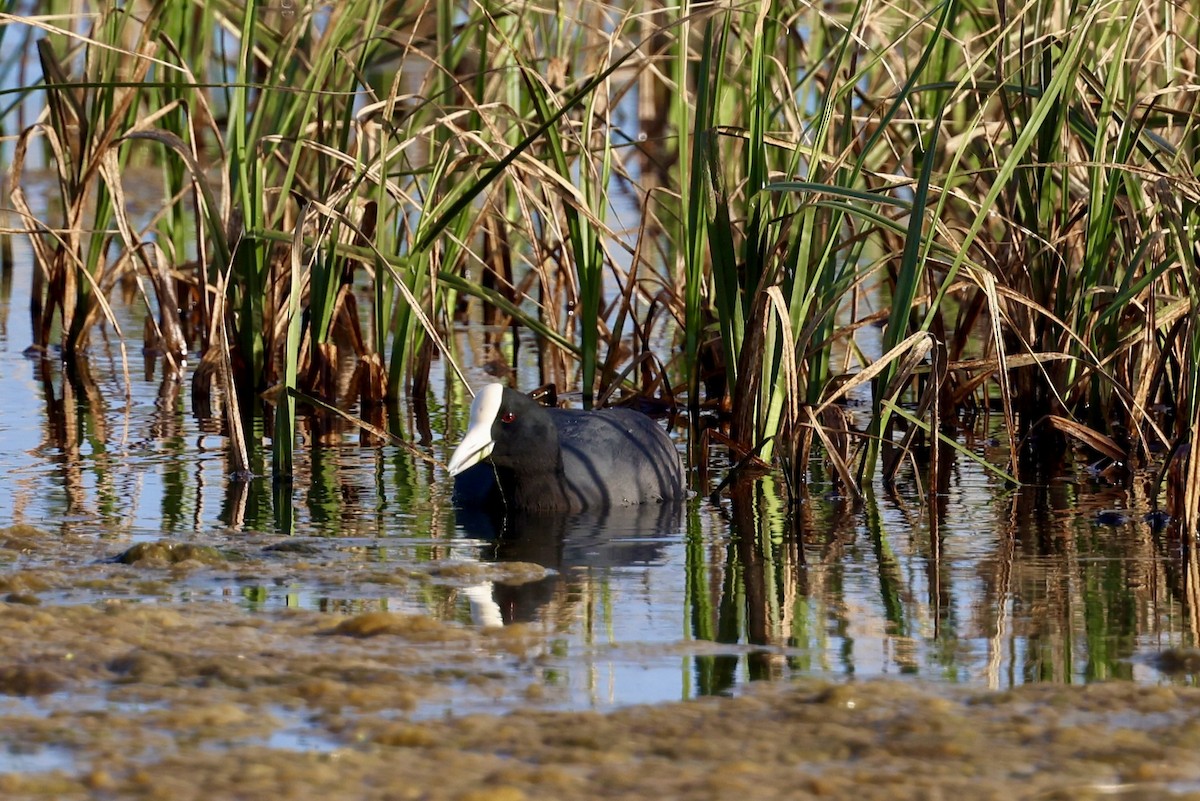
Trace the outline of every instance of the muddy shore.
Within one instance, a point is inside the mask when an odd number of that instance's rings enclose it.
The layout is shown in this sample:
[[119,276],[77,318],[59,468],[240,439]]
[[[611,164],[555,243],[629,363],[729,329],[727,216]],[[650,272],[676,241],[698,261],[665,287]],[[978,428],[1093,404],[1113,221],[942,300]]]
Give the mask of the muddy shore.
[[[483,580],[519,581],[540,575],[534,566],[485,564],[372,574],[292,548],[284,559],[260,546],[254,559],[203,546],[124,548],[85,538],[73,542],[23,528],[0,531],[2,610],[0,617],[0,747],[5,753],[0,796],[6,799],[317,799],[734,798],[975,799],[1200,798],[1200,688],[1117,682],[1080,687],[1037,685],[999,693],[882,679],[841,684],[812,680],[754,684],[733,696],[605,711],[553,711],[541,673],[548,646],[536,626],[483,627],[369,607],[330,612],[275,608],[248,614],[244,606],[180,592],[208,570],[253,573],[323,571],[321,581],[426,582],[453,589]],[[474,698],[485,709],[489,698],[505,698],[506,714],[435,715],[428,711],[450,696]]]

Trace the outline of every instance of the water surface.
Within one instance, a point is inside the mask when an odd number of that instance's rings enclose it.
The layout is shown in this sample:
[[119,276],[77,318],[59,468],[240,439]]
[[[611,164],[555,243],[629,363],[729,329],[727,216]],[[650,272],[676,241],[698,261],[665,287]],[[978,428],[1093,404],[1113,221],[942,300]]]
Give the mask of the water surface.
[[[186,384],[163,379],[161,367],[109,331],[96,336],[86,376],[69,376],[54,354],[27,356],[29,259],[20,246],[9,292],[0,301],[0,391],[6,410],[0,421],[0,526],[28,524],[86,549],[8,556],[0,570],[54,569],[64,584],[41,591],[43,604],[101,604],[119,597],[173,604],[214,600],[253,616],[297,608],[337,615],[378,609],[413,614],[479,627],[518,624],[535,627],[547,645],[539,669],[550,707],[600,708],[729,692],[757,678],[898,676],[992,688],[1047,681],[1070,683],[1116,678],[1152,683],[1176,681],[1152,667],[1156,653],[1193,642],[1181,554],[1142,520],[1148,501],[1078,469],[1046,486],[1009,490],[978,466],[961,459],[933,514],[910,483],[892,497],[877,490],[857,509],[818,483],[794,507],[771,476],[712,500],[698,492],[679,508],[517,523],[499,538],[486,522],[455,514],[444,469],[393,445],[363,446],[353,428],[305,429],[293,485],[276,494],[268,477],[232,480],[220,418],[194,406]],[[71,581],[71,558],[111,559],[137,543],[160,540],[210,545],[233,555],[242,565],[151,574],[156,592],[146,594],[136,583]],[[465,418],[468,394],[437,376],[425,442],[411,419],[399,422],[421,451],[443,462]],[[466,567],[494,561],[539,567],[545,573],[534,579],[465,581]],[[464,696],[437,699],[436,710],[502,709],[515,701]],[[471,380],[489,379],[469,358],[486,350],[478,331],[460,332]],[[124,331],[140,331],[138,304],[117,304]],[[721,453],[713,451],[710,482],[727,468]],[[431,578],[413,584],[386,579],[414,572]],[[519,364],[521,377],[536,382],[533,364]]]

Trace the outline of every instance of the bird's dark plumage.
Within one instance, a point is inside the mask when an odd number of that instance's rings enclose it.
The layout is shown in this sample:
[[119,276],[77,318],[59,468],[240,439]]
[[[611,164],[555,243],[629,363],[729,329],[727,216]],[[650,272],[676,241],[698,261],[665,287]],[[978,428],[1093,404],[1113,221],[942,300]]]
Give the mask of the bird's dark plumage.
[[526,396],[495,383],[482,389],[473,402],[469,427],[450,461],[450,473],[456,477],[456,496],[461,504],[471,506],[498,504],[520,511],[580,511],[676,500],[683,497],[683,474],[678,454],[666,433],[650,418],[633,410],[615,409],[584,411],[544,408]]

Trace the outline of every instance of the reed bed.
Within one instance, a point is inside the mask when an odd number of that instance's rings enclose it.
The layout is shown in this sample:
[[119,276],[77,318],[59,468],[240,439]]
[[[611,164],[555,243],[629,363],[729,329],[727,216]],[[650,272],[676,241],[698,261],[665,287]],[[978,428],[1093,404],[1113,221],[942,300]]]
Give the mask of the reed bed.
[[[3,104],[13,212],[35,253],[34,346],[80,360],[118,282],[134,280],[146,297],[146,340],[179,372],[189,360],[193,395],[222,405],[240,470],[251,471],[256,412],[272,419],[275,475],[290,476],[296,400],[356,411],[382,437],[400,402],[423,403],[434,358],[455,364],[454,327],[484,321],[498,342],[520,328],[538,340],[541,380],[590,403],[638,402],[686,412],[741,463],[779,464],[795,498],[817,468],[854,497],[879,478],[889,488],[907,463],[931,499],[945,483],[951,458],[977,458],[962,435],[999,418],[1009,457],[990,468],[1016,483],[1055,474],[1070,444],[1114,483],[1149,474],[1155,499],[1191,532],[1200,516],[1198,277],[1197,18],[1185,5],[1143,0],[1077,4],[967,1],[815,4],[484,3],[351,1],[336,3],[3,3],[0,32],[18,55],[4,59]],[[157,169],[154,212],[132,214],[127,180],[132,166]],[[33,165],[47,165],[55,180],[53,213],[34,214],[24,188]],[[865,399],[870,413],[855,421],[848,402]]]

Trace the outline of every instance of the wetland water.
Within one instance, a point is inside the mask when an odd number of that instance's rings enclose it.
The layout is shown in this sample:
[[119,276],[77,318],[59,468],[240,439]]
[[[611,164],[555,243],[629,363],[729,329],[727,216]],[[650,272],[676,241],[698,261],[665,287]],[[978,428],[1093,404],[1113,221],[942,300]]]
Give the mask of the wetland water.
[[[1170,750],[1194,742],[1194,591],[1184,554],[1141,520],[1150,505],[1134,492],[1107,486],[1083,466],[1045,486],[1008,492],[977,466],[959,461],[932,534],[928,511],[912,489],[853,508],[816,487],[794,514],[770,477],[715,503],[703,498],[633,514],[524,521],[498,540],[485,522],[454,515],[445,471],[393,446],[363,446],[354,430],[311,431],[301,445],[291,493],[273,498],[270,480],[231,481],[219,419],[193,406],[186,383],[166,382],[127,332],[128,397],[115,333],[95,337],[88,376],[69,378],[54,358],[27,357],[29,264],[18,247],[18,264],[0,287],[0,584],[5,604],[0,622],[0,792],[6,797],[228,797],[260,793],[305,799],[354,782],[362,797],[402,797],[388,768],[405,752],[407,789],[416,797],[568,797],[606,792],[618,797],[725,796],[752,786],[769,796],[929,797],[975,776],[977,797],[1010,797],[1014,786],[1147,798],[1195,793],[1200,777]],[[425,451],[444,461],[466,419],[465,392],[435,381]],[[487,381],[478,331],[459,334],[472,381]],[[130,305],[116,304],[124,332],[141,331]],[[749,756],[724,736],[773,743]],[[801,737],[804,755],[775,748]],[[442,783],[439,771],[453,763],[460,777]],[[1065,686],[1119,680],[1075,693]],[[979,731],[1001,745],[997,761]],[[915,768],[948,761],[958,769]],[[712,476],[727,467],[714,453]],[[1107,737],[1128,748],[1099,748]]]

